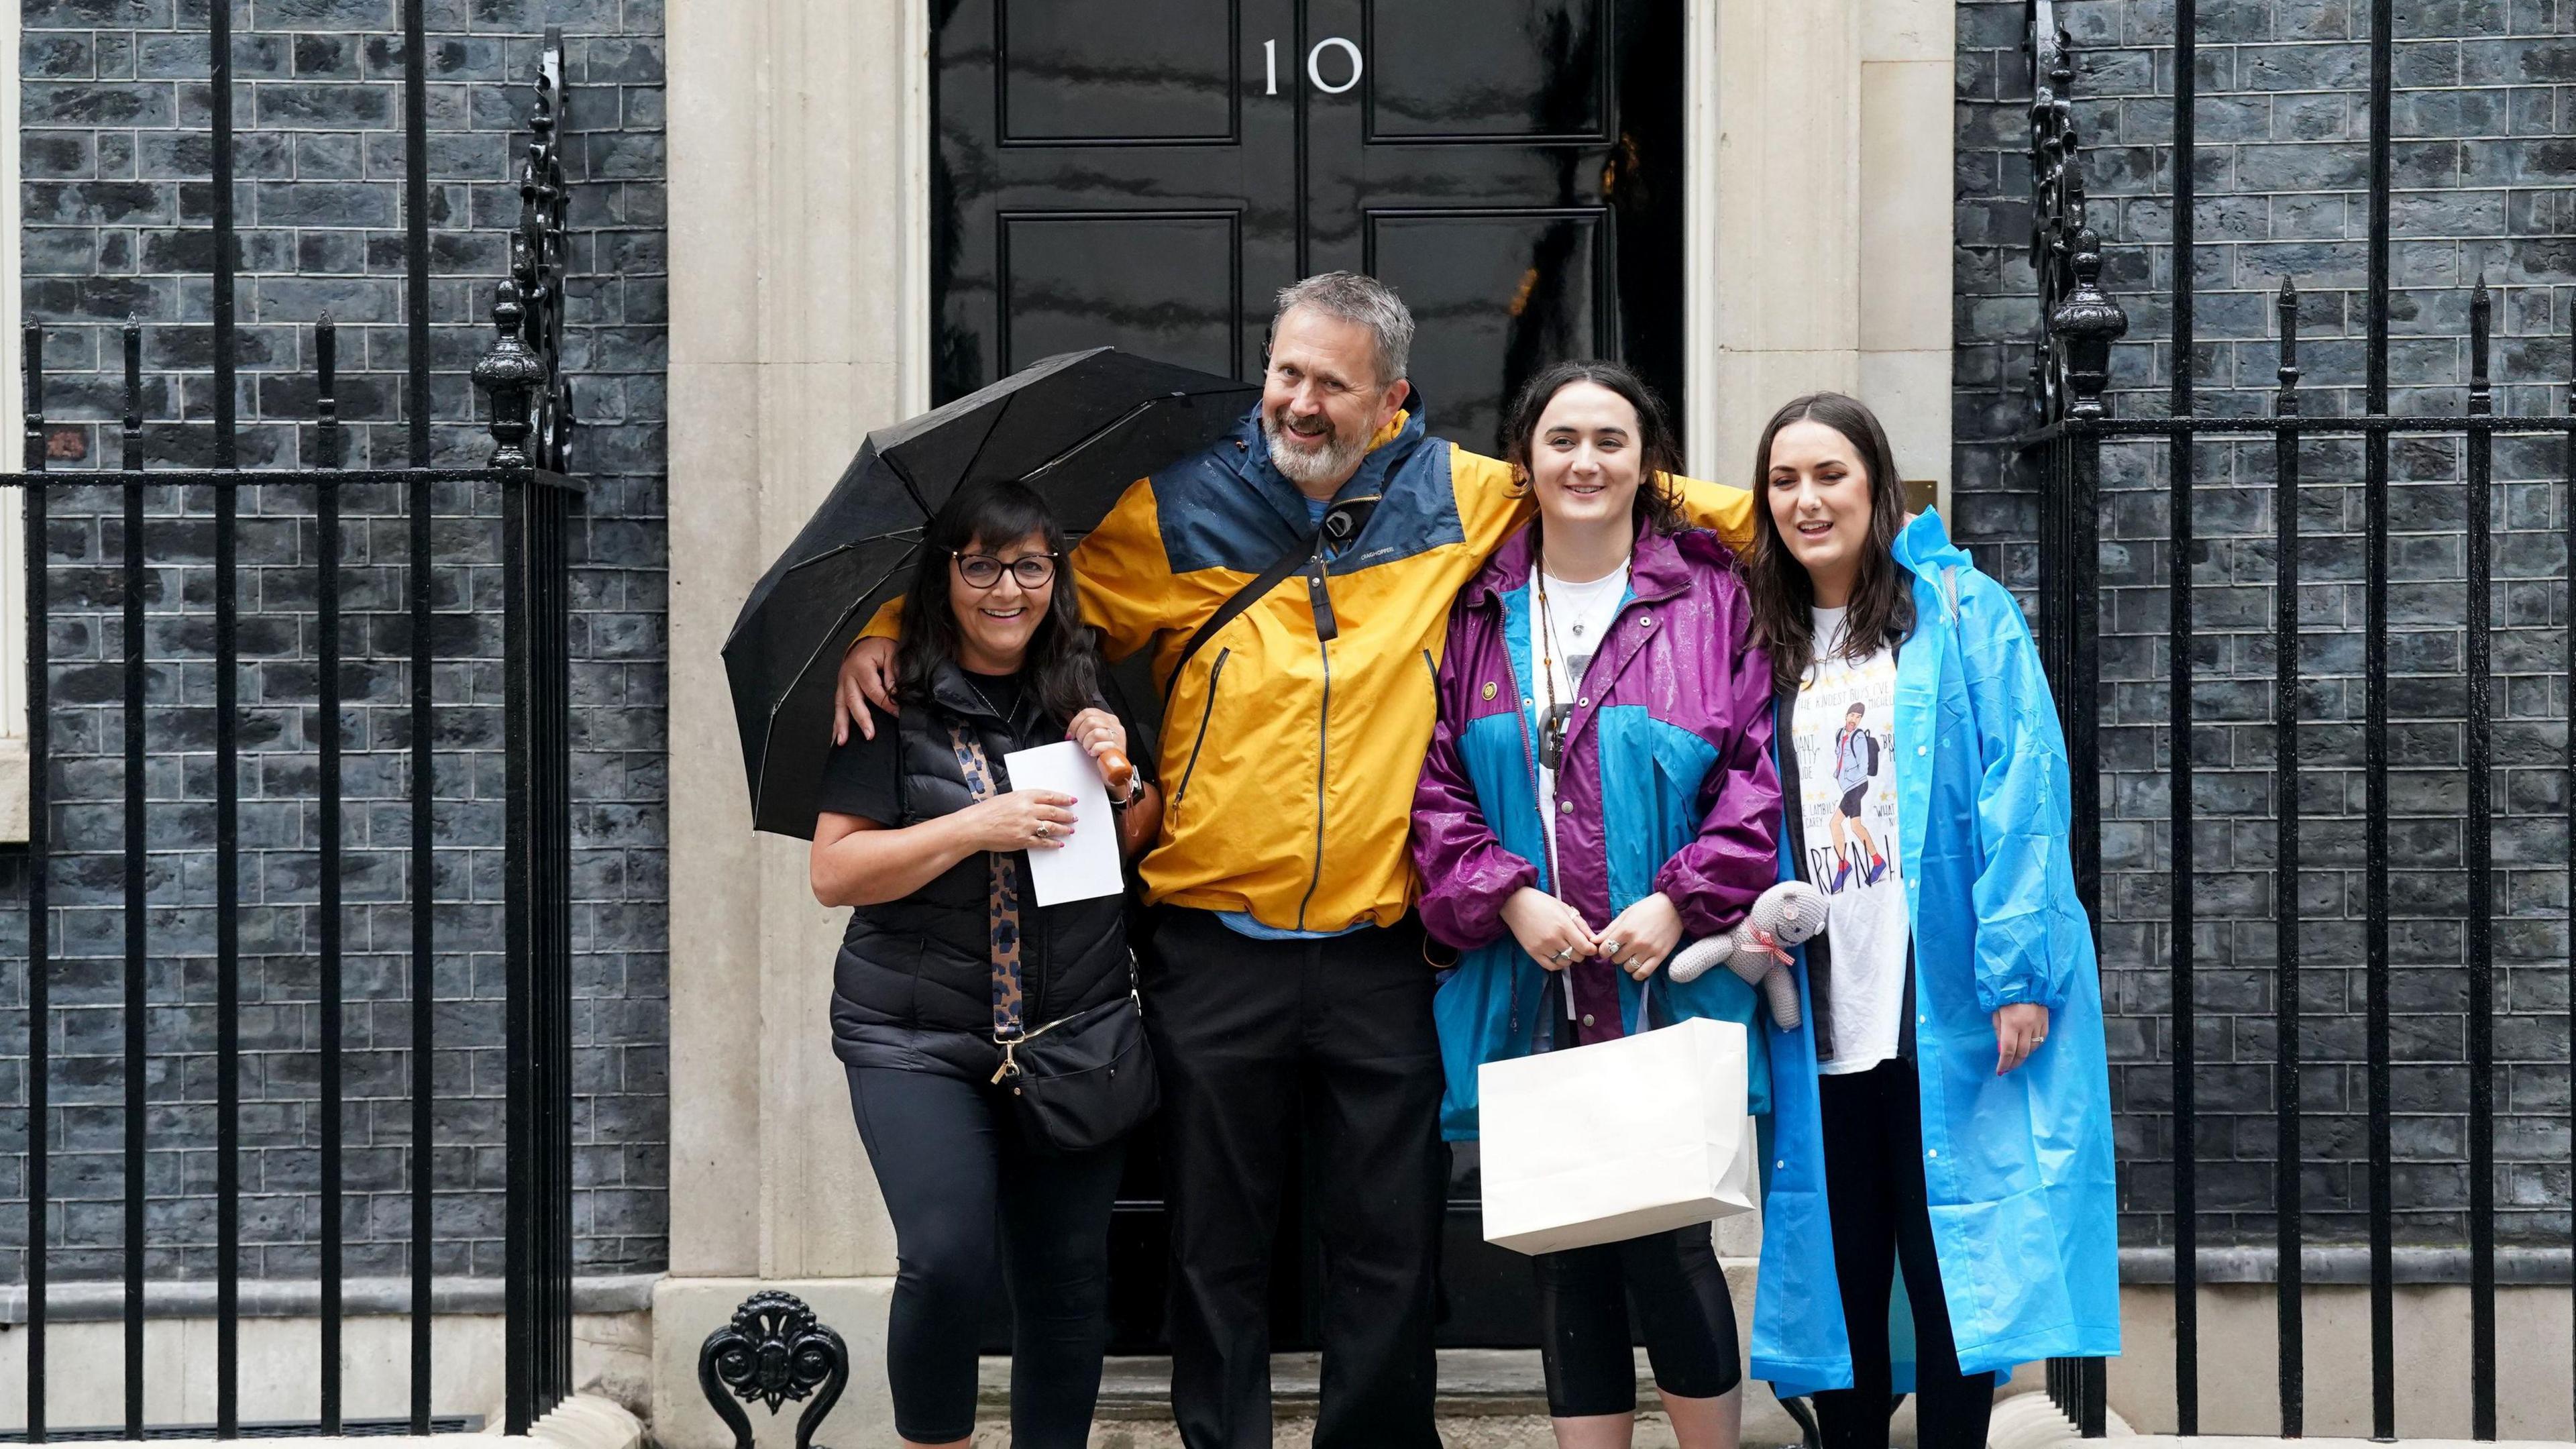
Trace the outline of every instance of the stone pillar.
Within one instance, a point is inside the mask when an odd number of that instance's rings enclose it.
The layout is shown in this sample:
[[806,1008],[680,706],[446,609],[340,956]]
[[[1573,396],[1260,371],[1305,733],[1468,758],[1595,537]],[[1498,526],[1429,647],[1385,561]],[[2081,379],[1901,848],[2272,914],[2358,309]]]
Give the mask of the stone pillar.
[[1910,479],[1934,481],[1945,510],[1952,471],[1951,446],[1955,45],[1956,6],[1949,0],[1865,0],[1859,76],[1859,395],[1881,415],[1899,462]]
[[[675,1449],[727,1442],[695,1386],[696,1347],[756,1285],[796,1291],[849,1340],[856,1374],[833,1421],[842,1440],[888,1421],[882,1376],[884,1310],[895,1266],[891,1233],[859,1147],[824,1015],[838,920],[809,897],[802,842],[752,835],[740,751],[719,651],[746,591],[850,460],[867,430],[918,410],[926,396],[923,289],[926,6],[901,0],[673,0],[668,13],[673,284],[671,365],[672,1272],[655,1293],[655,1437]],[[786,1442],[793,1415],[760,1426]]]
[[1854,393],[1880,412],[1907,476],[1946,487],[1950,472],[1949,373],[1953,19],[1941,0],[1821,0],[1793,5],[1721,0],[1689,10],[1691,394],[1685,403],[1695,472],[1729,484],[1747,481],[1761,427],[1776,406],[1801,392],[1828,389]]
[[1761,425],[1777,404],[1798,393],[1823,388],[1857,392],[1859,335],[1858,256],[1860,208],[1858,70],[1862,0],[1819,0],[1794,6],[1729,0],[1714,7],[1716,142],[1709,175],[1716,231],[1709,259],[1715,274],[1703,315],[1715,329],[1715,366],[1699,371],[1698,387],[1713,390],[1717,478],[1745,479]]

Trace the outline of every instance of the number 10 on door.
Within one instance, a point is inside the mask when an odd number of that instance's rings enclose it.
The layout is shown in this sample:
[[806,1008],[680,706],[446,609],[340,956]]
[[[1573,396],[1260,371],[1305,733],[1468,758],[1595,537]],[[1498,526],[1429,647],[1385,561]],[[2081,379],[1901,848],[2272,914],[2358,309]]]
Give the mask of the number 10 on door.
[[[1359,83],[1364,69],[1362,54],[1356,43],[1345,37],[1333,36],[1319,41],[1310,49],[1306,58],[1307,79],[1313,88],[1325,94],[1336,95],[1349,91]],[[1330,50],[1340,50],[1349,62],[1349,75],[1337,85],[1326,82],[1320,72],[1320,58]],[[1279,92],[1277,72],[1277,40],[1264,40],[1265,72],[1265,95],[1276,96]]]

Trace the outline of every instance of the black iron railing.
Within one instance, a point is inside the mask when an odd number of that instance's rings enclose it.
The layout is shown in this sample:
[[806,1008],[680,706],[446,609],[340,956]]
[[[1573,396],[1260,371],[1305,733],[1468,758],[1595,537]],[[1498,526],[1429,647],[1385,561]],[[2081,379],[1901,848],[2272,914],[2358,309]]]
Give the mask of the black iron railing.
[[[2464,1014],[2471,1433],[2482,1440],[2497,1436],[2495,1122],[2491,636],[2493,453],[2497,434],[2562,434],[2568,439],[2568,544],[2576,557],[2576,384],[2567,416],[2497,415],[2489,356],[2493,300],[2482,279],[2470,296],[2469,377],[2459,412],[2392,414],[2390,402],[2392,0],[2370,0],[2365,368],[2358,415],[2307,416],[2302,410],[2298,289],[2285,278],[2277,294],[2278,382],[2270,417],[2196,415],[2194,389],[2195,0],[2175,0],[2168,415],[2109,417],[2110,357],[2128,319],[2101,287],[2102,240],[2088,224],[2073,92],[2078,67],[2052,0],[2028,0],[2026,44],[2032,72],[2033,249],[2042,305],[2030,386],[2039,417],[2019,446],[2041,489],[2041,649],[2065,719],[2076,780],[2101,779],[2098,537],[2103,443],[2116,438],[2161,443],[2169,517],[2167,597],[2173,1256],[2178,1431],[2199,1433],[2195,956],[2194,653],[2194,439],[2270,436],[2274,471],[2272,650],[2274,1019],[2271,1093],[2276,1141],[2273,1213],[2281,1433],[2304,1432],[2303,1248],[2310,1246],[2303,1209],[2301,812],[2300,485],[2303,444],[2324,436],[2358,437],[2363,466],[2364,892],[2362,907],[2372,1433],[2395,1436],[2394,1259],[2390,1014],[2390,439],[2452,434],[2464,449],[2461,701]],[[2048,1391],[2089,1436],[2104,1432],[2104,1378],[2099,1360],[2052,1361]],[[2099,796],[2087,788],[2076,798],[2077,875],[2097,924],[2101,921]],[[2562,559],[2555,582],[2564,595],[2573,581]],[[2569,682],[2576,687],[2576,642],[2569,645]],[[2576,781],[2576,731],[2566,763]]]
[[[304,1430],[336,1436],[358,1427],[344,1416],[344,843],[342,741],[342,494],[387,485],[407,502],[410,1433],[463,1427],[432,1415],[434,747],[441,711],[432,684],[442,660],[434,627],[435,494],[460,487],[498,493],[503,581],[506,980],[506,1429],[519,1434],[571,1392],[571,1080],[567,527],[581,487],[570,475],[570,386],[561,371],[565,227],[569,202],[556,134],[563,120],[564,56],[561,32],[548,32],[520,177],[521,212],[492,314],[497,337],[473,371],[490,398],[494,445],[488,467],[431,467],[428,158],[421,0],[405,0],[406,187],[409,405],[407,466],[342,469],[336,330],[327,316],[314,327],[314,468],[239,469],[236,454],[230,21],[226,4],[210,9],[214,183],[212,457],[216,467],[152,468],[145,452],[141,326],[123,328],[124,404],[118,471],[48,472],[43,328],[24,333],[25,471],[0,476],[23,500],[28,738],[26,1420],[24,1439],[47,1439],[52,981],[58,972],[95,964],[57,955],[52,900],[58,768],[48,621],[56,616],[49,541],[51,499],[112,492],[121,522],[124,1438],[151,1434],[145,1418],[146,1148],[212,1148],[215,1169],[215,1438],[239,1438],[242,1181],[240,674],[243,617],[237,573],[244,488],[311,492],[318,900],[312,958],[318,975],[319,1419]],[[214,1074],[213,1141],[149,1141],[151,1040],[147,977],[155,951],[147,846],[149,761],[173,748],[155,738],[146,597],[154,565],[146,522],[149,505],[201,498],[212,511]]]

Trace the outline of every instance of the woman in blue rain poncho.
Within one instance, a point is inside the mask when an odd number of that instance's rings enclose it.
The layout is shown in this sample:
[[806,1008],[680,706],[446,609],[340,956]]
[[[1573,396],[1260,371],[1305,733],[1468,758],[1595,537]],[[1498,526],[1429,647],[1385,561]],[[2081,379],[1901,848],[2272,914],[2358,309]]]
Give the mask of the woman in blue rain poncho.
[[[1994,1387],[2022,1361],[2118,1353],[2114,1172],[2102,1016],[2090,930],[2071,873],[2068,753],[2019,605],[1950,541],[1936,512],[1907,520],[1898,471],[1878,420],[1850,397],[1818,393],[1782,407],[1761,438],[1748,581],[1757,634],[1775,666],[1774,742],[1783,792],[1782,873],[1827,893],[1829,928],[1803,951],[1804,1022],[1770,1038],[1775,1128],[1751,1351],[1753,1371],[1783,1395],[1813,1395],[1826,1449],[1885,1449],[1891,1394],[1914,1392],[1922,1449],[1983,1449]],[[1891,1315],[1891,1282],[1901,1267],[1905,1292]]]

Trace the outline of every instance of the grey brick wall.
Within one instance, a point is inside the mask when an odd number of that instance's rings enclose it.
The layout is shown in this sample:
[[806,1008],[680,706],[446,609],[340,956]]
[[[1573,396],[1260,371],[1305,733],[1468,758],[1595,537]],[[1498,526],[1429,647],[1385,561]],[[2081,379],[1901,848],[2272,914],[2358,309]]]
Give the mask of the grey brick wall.
[[[573,219],[568,354],[581,421],[576,467],[591,487],[572,532],[577,1255],[585,1272],[656,1270],[666,1261],[664,260],[661,0],[428,0],[433,383],[427,400],[405,397],[401,10],[396,0],[217,0],[232,5],[242,462],[255,468],[312,462],[312,320],[337,319],[349,464],[402,462],[407,408],[426,402],[434,417],[436,463],[479,464],[489,451],[466,370],[489,339],[492,284],[505,268],[539,36],[548,24],[567,29]],[[22,0],[23,297],[29,320],[44,322],[57,467],[117,465],[118,325],[131,312],[144,324],[148,454],[156,463],[211,461],[208,0]],[[317,1268],[316,734],[312,490],[274,485],[243,490],[241,535],[243,1270],[254,1276],[306,1277]],[[122,522],[109,489],[56,494],[50,538],[56,709],[51,1265],[58,1278],[121,1272],[122,1144]],[[437,494],[435,1008],[437,1273],[499,1274],[502,1087],[500,585],[496,498],[459,486]],[[146,528],[149,690],[149,1271],[156,1277],[214,1273],[212,506],[204,492],[153,491]],[[407,1272],[410,1056],[407,542],[404,497],[374,485],[343,492],[347,1263],[353,1276]],[[0,905],[0,1105],[0,1255],[0,1277],[22,1272],[26,1145],[24,911]],[[0,857],[0,892],[24,901],[26,858]]]
[[[2469,288],[2482,277],[2495,292],[2497,411],[2550,412],[2563,406],[2576,240],[2576,7],[2566,0],[2411,0],[2396,7],[2391,400],[2399,412],[2457,411],[2466,379]],[[2202,0],[2199,11],[2195,380],[2203,413],[2268,412],[2277,358],[2270,299],[2285,273],[2298,283],[2308,412],[2360,412],[2365,318],[2368,7],[2362,0]],[[2274,1208],[2273,1037],[2272,444],[2204,442],[2196,455],[2193,650],[2198,1151],[2203,1242],[2269,1242]],[[2402,440],[2391,452],[2391,973],[2395,1183],[2400,1242],[2457,1243],[2465,1236],[2464,707],[2463,449],[2457,437]],[[2565,725],[2565,443],[2541,437],[2496,443],[2494,618],[2497,1190],[2506,1241],[2562,1245],[2570,1228]],[[2127,1242],[2167,1242],[2172,1228],[2168,661],[2169,481],[2161,443],[2105,449],[2101,562],[2105,974]],[[2301,483],[2303,814],[2304,1198],[2312,1239],[2357,1239],[2365,1232],[2362,851],[2362,451],[2357,439],[2309,443]],[[2015,587],[2035,583],[2036,496],[2001,442],[2023,425],[2033,303],[2021,4],[1960,6],[1955,400],[1958,532]],[[2114,412],[2161,414],[2169,385],[2172,9],[2169,0],[2080,0],[2059,9],[2079,48],[2078,108],[2093,223],[2107,239],[2105,277],[2132,323],[2114,361]]]

